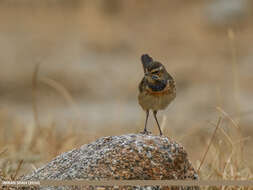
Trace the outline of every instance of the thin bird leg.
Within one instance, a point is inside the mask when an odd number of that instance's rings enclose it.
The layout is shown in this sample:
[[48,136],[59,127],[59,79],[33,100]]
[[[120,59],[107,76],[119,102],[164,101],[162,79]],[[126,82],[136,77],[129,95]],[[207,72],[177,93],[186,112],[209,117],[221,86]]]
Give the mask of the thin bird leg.
[[157,115],[157,111],[155,111],[157,110],[153,111],[153,114],[157,123],[160,133],[160,136],[162,136],[162,132],[159,124],[156,116]]
[[147,128],[147,123],[149,115],[149,110],[146,110],[146,118],[145,125],[143,133],[146,134],[148,133]]

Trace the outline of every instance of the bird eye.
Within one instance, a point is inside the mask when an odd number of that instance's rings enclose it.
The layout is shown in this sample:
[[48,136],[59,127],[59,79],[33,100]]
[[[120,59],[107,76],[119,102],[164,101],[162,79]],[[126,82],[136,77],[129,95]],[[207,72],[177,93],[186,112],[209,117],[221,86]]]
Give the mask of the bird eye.
[[155,74],[159,73],[159,71],[158,71],[154,71],[150,73]]

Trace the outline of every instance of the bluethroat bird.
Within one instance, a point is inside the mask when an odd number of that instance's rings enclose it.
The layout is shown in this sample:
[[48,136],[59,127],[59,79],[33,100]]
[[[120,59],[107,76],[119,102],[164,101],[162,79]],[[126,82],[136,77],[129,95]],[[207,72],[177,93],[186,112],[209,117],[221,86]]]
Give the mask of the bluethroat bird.
[[171,75],[167,72],[164,66],[159,62],[153,60],[148,54],[141,55],[141,59],[144,71],[144,76],[142,80],[139,85],[139,91],[138,100],[140,105],[146,112],[146,118],[145,125],[143,133],[148,135],[147,127],[147,123],[149,115],[149,111],[152,110],[152,111],[160,132],[160,136],[162,133],[159,123],[157,119],[157,114],[158,110],[164,110],[176,96],[175,82]]

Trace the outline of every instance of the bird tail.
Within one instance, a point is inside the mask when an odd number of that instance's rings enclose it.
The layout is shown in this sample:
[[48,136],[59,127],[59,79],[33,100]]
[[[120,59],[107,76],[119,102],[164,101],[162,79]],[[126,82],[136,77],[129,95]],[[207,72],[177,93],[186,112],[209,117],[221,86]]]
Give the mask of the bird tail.
[[143,65],[144,72],[146,72],[147,65],[151,62],[153,61],[152,56],[151,58],[148,54],[144,54],[141,56],[141,60]]

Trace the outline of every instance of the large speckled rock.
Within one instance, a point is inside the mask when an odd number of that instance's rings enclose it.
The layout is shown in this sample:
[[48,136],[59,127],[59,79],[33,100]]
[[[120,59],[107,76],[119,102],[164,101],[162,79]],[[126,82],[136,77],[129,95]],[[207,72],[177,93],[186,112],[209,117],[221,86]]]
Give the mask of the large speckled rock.
[[[163,180],[176,179],[197,179],[197,175],[195,171],[187,157],[187,153],[181,145],[164,137],[150,135],[136,134],[128,134],[128,135],[105,137],[101,138],[90,144],[84,145],[81,147],[62,154],[44,166],[36,170],[30,174],[22,177],[22,180],[32,180],[55,179],[60,180],[83,179],[99,180],[100,179],[124,179],[129,180],[133,179],[138,180],[150,180],[159,179]],[[131,187],[120,187],[126,189],[164,189],[164,187]],[[45,187],[41,189],[69,189],[72,187]],[[185,188],[181,187],[175,188],[172,189],[198,189],[198,187]]]

